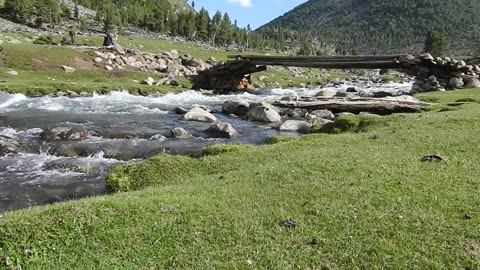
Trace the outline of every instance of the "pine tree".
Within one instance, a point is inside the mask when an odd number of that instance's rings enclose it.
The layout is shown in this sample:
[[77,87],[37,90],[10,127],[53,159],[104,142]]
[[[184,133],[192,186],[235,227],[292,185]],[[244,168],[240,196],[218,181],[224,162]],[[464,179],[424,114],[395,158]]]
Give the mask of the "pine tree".
[[205,8],[202,7],[202,8],[199,12],[196,18],[196,29],[197,35],[200,40],[207,41],[209,40],[209,32],[210,18],[208,12]]
[[225,13],[221,22],[219,32],[219,38],[218,36],[219,43],[227,45],[230,45],[232,42],[232,23],[228,14],[229,13]]
[[222,21],[222,15],[220,11],[217,11],[213,17],[210,23],[209,30],[209,36],[212,44],[217,44],[217,40],[218,38],[217,36],[219,32]]
[[431,53],[434,56],[444,56],[447,45],[447,41],[445,36],[441,34],[437,31],[428,31],[426,35],[424,51],[427,53]]

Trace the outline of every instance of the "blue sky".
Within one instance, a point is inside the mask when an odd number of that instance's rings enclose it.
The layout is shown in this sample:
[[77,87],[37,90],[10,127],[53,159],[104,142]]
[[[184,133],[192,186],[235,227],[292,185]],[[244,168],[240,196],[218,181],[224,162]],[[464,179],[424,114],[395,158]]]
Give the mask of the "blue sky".
[[[211,17],[218,9],[223,13],[227,11],[233,22],[236,18],[239,26],[245,26],[249,23],[253,30],[272,20],[277,17],[282,15],[297,6],[307,1],[308,0],[195,0],[195,7],[198,11],[203,6],[208,10]],[[192,0],[187,0],[191,3]]]

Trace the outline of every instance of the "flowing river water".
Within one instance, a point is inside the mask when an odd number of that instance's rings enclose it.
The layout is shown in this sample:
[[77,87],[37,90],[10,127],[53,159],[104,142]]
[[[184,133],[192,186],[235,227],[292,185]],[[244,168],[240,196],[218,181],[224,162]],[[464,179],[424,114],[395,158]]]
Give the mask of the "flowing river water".
[[[245,143],[257,145],[264,143],[267,138],[276,135],[299,136],[297,133],[276,131],[273,124],[252,122],[235,116],[222,114],[220,109],[224,101],[245,100],[250,102],[273,101],[286,96],[313,96],[325,88],[300,88],[296,89],[270,89],[260,90],[255,94],[246,93],[227,95],[213,95],[192,91],[160,96],[134,96],[124,92],[113,92],[107,95],[95,95],[87,97],[27,97],[21,94],[8,94],[0,91],[0,135],[28,145],[28,149],[23,153],[0,156],[0,212],[105,193],[105,177],[109,169],[117,165],[140,160],[159,153],[165,153],[198,156],[202,149],[209,145],[221,143]],[[238,136],[232,139],[219,139],[209,138],[204,132],[211,124],[185,121],[173,109],[179,106],[187,109],[197,106],[208,106],[219,120],[230,123],[238,132]],[[60,140],[50,141],[41,139],[40,134],[46,129],[55,127],[75,127],[95,131],[88,139],[79,141]],[[368,92],[383,91],[408,93],[412,84],[379,84],[363,83],[354,85],[358,90]],[[195,137],[190,139],[175,139],[170,137],[170,130],[176,127],[183,127]],[[330,90],[344,90],[353,85],[330,86]]]

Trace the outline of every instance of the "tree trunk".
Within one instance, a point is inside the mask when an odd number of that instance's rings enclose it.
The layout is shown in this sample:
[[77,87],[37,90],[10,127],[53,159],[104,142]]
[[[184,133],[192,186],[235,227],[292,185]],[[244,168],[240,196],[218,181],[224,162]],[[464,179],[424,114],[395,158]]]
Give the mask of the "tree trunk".
[[113,46],[117,45],[117,37],[116,33],[107,32],[104,38],[103,46]]

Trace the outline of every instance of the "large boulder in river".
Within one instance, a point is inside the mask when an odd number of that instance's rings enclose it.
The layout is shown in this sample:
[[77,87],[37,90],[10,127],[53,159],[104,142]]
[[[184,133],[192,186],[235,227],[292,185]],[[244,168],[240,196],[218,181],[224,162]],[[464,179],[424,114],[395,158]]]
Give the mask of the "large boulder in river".
[[65,127],[56,127],[54,128],[49,128],[43,131],[40,135],[40,137],[44,140],[50,141],[59,140],[83,140],[89,137],[89,132],[86,130],[81,129],[77,128]]
[[186,139],[194,137],[188,132],[188,131],[183,128],[178,127],[171,130],[172,137],[176,138],[177,139]]
[[312,125],[311,123],[305,121],[293,120],[287,120],[279,126],[279,130],[282,131],[292,131],[296,132],[307,133],[309,132]]
[[219,123],[214,124],[204,132],[215,138],[232,138],[236,136],[237,136],[237,131],[228,123],[223,122],[219,122]]
[[2,156],[11,153],[18,153],[24,151],[24,149],[22,145],[17,141],[11,138],[4,136],[0,135],[0,156]]
[[462,78],[456,77],[454,77],[449,80],[449,87],[453,89],[458,89],[464,86],[464,82]]
[[315,115],[318,119],[319,118],[330,120],[334,120],[335,118],[335,116],[331,111],[327,110],[315,110],[310,113],[311,115]]
[[222,108],[223,112],[224,112],[228,114],[233,114],[238,116],[242,116],[246,115],[249,109],[250,104],[246,101],[227,101],[223,104]]
[[466,83],[464,87],[467,88],[480,88],[480,80],[476,78],[470,78],[466,80]]
[[270,104],[266,103],[256,103],[258,104],[253,104],[250,106],[250,110],[248,111],[247,116],[250,120],[254,121],[263,122],[268,122],[272,123],[279,122],[281,121],[281,117],[277,110],[277,108]]
[[214,122],[218,119],[215,116],[205,110],[204,110],[200,108],[196,107],[194,108],[193,108],[189,111],[183,116],[183,119],[189,121],[208,122]]

